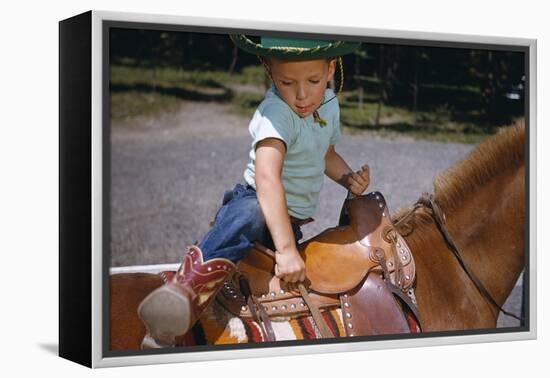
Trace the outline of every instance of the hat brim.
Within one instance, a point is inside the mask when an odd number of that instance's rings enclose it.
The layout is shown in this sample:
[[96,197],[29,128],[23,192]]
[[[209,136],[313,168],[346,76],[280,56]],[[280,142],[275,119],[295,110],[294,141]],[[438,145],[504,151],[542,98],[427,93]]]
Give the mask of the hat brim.
[[319,59],[336,57],[348,54],[359,48],[361,42],[354,42],[338,41],[330,42],[325,45],[310,48],[288,47],[264,47],[259,43],[255,43],[244,35],[230,35],[231,39],[237,47],[249,53],[257,55],[261,57],[295,60]]

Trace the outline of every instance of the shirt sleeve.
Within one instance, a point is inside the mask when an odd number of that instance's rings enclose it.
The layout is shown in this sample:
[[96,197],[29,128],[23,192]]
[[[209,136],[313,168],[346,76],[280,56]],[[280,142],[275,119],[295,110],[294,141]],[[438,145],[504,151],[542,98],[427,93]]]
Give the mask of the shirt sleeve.
[[282,103],[280,104],[275,102],[266,104],[263,108],[257,109],[248,128],[253,139],[252,147],[255,149],[258,142],[268,138],[275,138],[281,140],[287,148],[295,142],[296,136],[296,132],[291,114],[289,112],[291,111],[286,104]]
[[338,98],[335,98],[334,101],[335,103],[333,115],[333,130],[332,134],[330,138],[330,144],[335,145],[340,140],[342,135],[340,125],[340,110],[338,100]]

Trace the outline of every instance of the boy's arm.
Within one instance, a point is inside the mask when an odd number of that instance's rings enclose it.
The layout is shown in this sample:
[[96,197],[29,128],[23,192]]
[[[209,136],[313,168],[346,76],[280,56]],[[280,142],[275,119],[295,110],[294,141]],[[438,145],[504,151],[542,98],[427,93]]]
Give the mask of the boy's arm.
[[305,265],[297,249],[294,235],[290,222],[284,189],[281,178],[283,164],[286,147],[280,139],[268,138],[259,142],[256,151],[255,177],[258,200],[276,249],[276,275],[287,282],[296,282],[305,280]]
[[334,145],[330,145],[325,156],[325,174],[330,178],[352,192],[354,195],[361,195],[367,188],[370,182],[369,173],[369,167],[365,164],[359,172],[354,172],[340,155],[334,150]]

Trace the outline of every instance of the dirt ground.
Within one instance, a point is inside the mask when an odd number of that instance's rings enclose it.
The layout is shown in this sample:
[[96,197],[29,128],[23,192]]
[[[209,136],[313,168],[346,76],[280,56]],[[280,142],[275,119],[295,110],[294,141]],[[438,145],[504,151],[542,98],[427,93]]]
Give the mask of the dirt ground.
[[[202,102],[183,102],[180,111],[152,119],[145,118],[115,123],[111,126],[111,266],[175,263],[180,261],[185,247],[200,239],[207,231],[222,198],[224,191],[243,181],[243,173],[247,163],[251,140],[248,131],[249,119],[229,113],[228,105]],[[473,146],[462,144],[425,142],[404,138],[390,140],[359,134],[349,135],[345,134],[336,149],[354,170],[366,163],[371,167],[371,185],[368,191],[381,191],[385,196],[391,212],[414,203],[422,192],[432,192],[432,183],[436,174],[444,170],[466,155]],[[327,180],[321,194],[319,210],[314,217],[316,221],[303,227],[304,240],[337,223],[341,206],[346,194],[345,190],[336,184]],[[506,304],[507,308],[516,313],[520,312],[521,294],[521,279]],[[498,325],[506,326],[518,325],[518,321],[502,315]]]

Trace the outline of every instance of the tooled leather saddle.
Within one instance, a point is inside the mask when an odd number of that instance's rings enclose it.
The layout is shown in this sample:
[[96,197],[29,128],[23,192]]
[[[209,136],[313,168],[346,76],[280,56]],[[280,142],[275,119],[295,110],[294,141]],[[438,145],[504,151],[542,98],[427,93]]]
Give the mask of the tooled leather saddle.
[[311,314],[323,338],[333,336],[320,313],[336,308],[341,308],[342,320],[347,336],[420,332],[420,320],[414,295],[415,267],[413,256],[405,241],[393,226],[385,199],[380,192],[373,192],[366,195],[345,200],[339,226],[328,229],[311,239],[300,244],[298,248],[306,267],[306,280],[298,289],[291,289],[274,275],[274,253],[266,248],[257,244],[238,265],[238,272],[226,282],[216,299],[235,316],[254,319],[260,324],[266,340],[275,340],[271,321],[285,320]]

